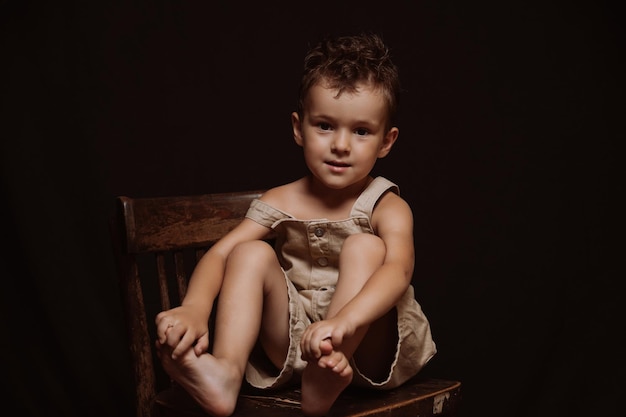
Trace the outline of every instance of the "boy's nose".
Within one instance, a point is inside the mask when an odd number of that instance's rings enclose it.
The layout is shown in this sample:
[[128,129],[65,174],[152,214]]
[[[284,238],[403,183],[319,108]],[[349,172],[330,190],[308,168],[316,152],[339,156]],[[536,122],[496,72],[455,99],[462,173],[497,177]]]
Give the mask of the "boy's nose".
[[342,132],[338,132],[335,136],[331,147],[333,151],[344,152],[350,152],[350,137],[348,133]]

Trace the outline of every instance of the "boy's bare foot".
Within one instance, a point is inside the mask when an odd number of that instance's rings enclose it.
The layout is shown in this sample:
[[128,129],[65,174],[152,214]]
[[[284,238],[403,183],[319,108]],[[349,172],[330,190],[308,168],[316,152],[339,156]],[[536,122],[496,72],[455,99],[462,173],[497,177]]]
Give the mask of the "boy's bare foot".
[[[326,415],[340,394],[350,383],[353,377],[353,371],[346,357],[342,352],[330,350],[331,352],[321,357],[317,363],[309,362],[304,371],[302,377],[302,396],[301,403],[303,414],[309,417],[318,417]],[[327,346],[322,346],[322,352],[327,351]]]
[[171,378],[184,388],[197,403],[209,414],[216,417],[223,417],[230,416],[234,411],[242,381],[242,377],[236,368],[229,363],[206,353],[197,357],[192,348],[175,360],[171,359],[171,348],[162,345],[158,346],[159,356],[164,369]]

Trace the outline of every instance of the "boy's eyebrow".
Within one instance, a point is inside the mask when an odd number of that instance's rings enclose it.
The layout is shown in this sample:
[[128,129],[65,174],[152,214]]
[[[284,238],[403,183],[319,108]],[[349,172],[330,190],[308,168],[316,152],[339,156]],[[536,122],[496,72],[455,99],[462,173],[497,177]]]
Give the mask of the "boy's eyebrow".
[[318,119],[333,120],[334,122],[335,118],[330,114],[318,112],[316,113],[310,112],[308,112],[309,118],[314,119]]
[[[358,118],[349,121],[351,125],[361,125],[369,127],[377,127],[384,124],[384,121],[378,122],[372,120]],[[314,114],[310,113],[310,119],[315,120],[319,119],[320,120],[329,121],[334,123],[338,120],[331,115],[323,113]]]

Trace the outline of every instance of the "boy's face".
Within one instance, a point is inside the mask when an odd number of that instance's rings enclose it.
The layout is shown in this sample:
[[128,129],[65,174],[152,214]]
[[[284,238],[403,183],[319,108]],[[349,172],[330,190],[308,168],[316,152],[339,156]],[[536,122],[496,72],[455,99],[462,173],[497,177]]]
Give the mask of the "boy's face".
[[295,141],[304,149],[305,161],[312,174],[320,181],[330,188],[341,189],[358,183],[368,177],[377,159],[386,156],[397,138],[399,132],[396,126],[385,132],[388,109],[382,93],[367,84],[359,84],[356,92],[352,93],[345,92],[337,97],[337,90],[328,88],[323,84],[316,84],[309,90],[304,106],[302,118],[296,113],[291,114]]

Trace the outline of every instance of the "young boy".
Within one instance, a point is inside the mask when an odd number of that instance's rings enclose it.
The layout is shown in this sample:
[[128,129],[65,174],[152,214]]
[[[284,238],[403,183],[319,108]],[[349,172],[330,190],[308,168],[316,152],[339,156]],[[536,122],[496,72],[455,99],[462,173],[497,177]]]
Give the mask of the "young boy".
[[[257,388],[274,388],[288,383],[301,382],[301,407],[305,416],[324,416],[349,383],[381,389],[395,388],[416,374],[436,352],[428,322],[414,296],[411,282],[414,265],[413,220],[410,206],[399,196],[397,186],[383,177],[371,178],[370,173],[377,160],[388,155],[400,132],[391,122],[396,110],[399,84],[397,71],[381,38],[373,34],[323,40],[306,55],[297,111],[291,115],[295,142],[302,147],[310,174],[293,182],[271,189],[252,203],[244,220],[206,253],[193,272],[183,305],[157,314],[157,346],[164,369],[212,416],[227,416],[233,414],[243,378]],[[214,343],[209,347],[208,321],[218,294]],[[262,240],[272,233],[275,237],[274,248]]]

